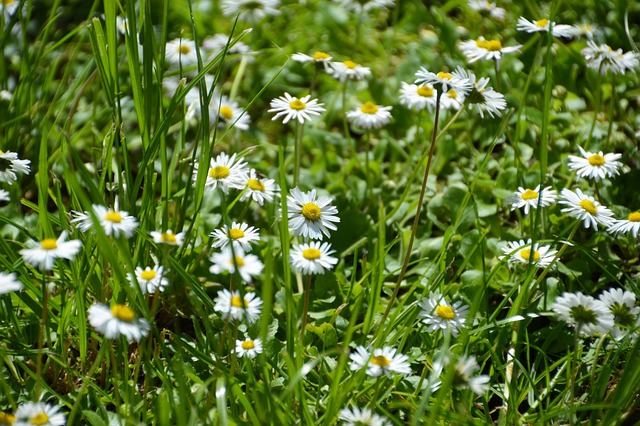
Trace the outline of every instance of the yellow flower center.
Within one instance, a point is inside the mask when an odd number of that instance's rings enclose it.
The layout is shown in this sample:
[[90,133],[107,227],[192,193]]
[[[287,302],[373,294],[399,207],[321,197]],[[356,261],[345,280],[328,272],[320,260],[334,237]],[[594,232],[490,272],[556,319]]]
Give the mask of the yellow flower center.
[[104,219],[111,222],[116,223],[121,223],[122,219],[122,215],[117,212],[113,211],[110,211],[105,214]]
[[233,112],[232,108],[227,105],[225,105],[221,107],[219,112],[221,116],[227,120],[231,120],[233,117]]
[[533,257],[533,261],[537,263],[540,259],[540,255],[538,251],[534,250],[533,249],[533,253],[531,253],[531,249],[524,249],[520,251],[520,256],[523,260],[528,261],[530,261],[531,257],[532,255]]
[[291,109],[299,111],[302,110],[306,109],[306,103],[305,103],[298,99],[293,99],[295,100],[291,101],[289,105]]
[[135,319],[135,315],[133,311],[128,307],[120,304],[116,304],[111,307],[111,314],[116,318],[121,321],[126,322],[131,322]]
[[241,229],[235,228],[233,228],[228,231],[228,235],[231,239],[236,240],[241,238],[244,237],[245,233]]
[[317,61],[320,60],[325,60],[331,58],[329,57],[331,56],[326,53],[321,51],[317,51],[312,55],[313,59]]
[[383,368],[387,367],[391,364],[390,363],[389,359],[384,356],[380,355],[379,356],[375,356],[371,358],[370,362],[373,364]]
[[436,308],[435,312],[438,317],[444,320],[448,321],[454,319],[456,316],[455,312],[451,306],[445,305],[440,305]]
[[30,423],[34,425],[45,425],[49,422],[49,418],[46,413],[42,412],[41,412],[34,416],[34,417],[30,418]]
[[235,259],[230,259],[230,264],[233,265],[237,265],[238,268],[243,267],[245,263],[242,257],[236,256]]
[[585,200],[580,201],[579,205],[586,211],[592,215],[596,215],[597,211],[597,208],[593,202],[587,199],[583,199]]
[[260,180],[254,179],[248,179],[247,184],[247,185],[251,190],[256,191],[264,192],[265,190],[265,186]]
[[485,48],[489,51],[500,51],[502,50],[502,46],[500,40],[488,40]]
[[602,156],[598,154],[594,154],[588,158],[588,161],[591,166],[601,166],[605,164],[605,158]]
[[156,276],[156,272],[152,269],[145,269],[144,271],[140,273],[140,278],[147,281],[154,279]]
[[16,419],[17,418],[13,415],[8,413],[1,412],[0,410],[0,425],[10,425],[14,423]]
[[249,350],[254,348],[255,346],[253,340],[247,340],[243,342],[242,341],[241,347],[245,350]]
[[448,91],[447,94],[451,99],[456,99],[457,97],[457,92],[454,90],[452,89]]
[[320,250],[313,248],[308,248],[304,250],[303,249],[302,255],[305,259],[310,260],[315,260],[320,258],[321,254]]
[[452,74],[444,72],[438,72],[437,75],[438,78],[447,80],[451,80],[453,76],[452,75]]
[[535,22],[536,26],[543,28],[547,26],[549,22],[548,19],[541,19],[536,21]]
[[637,212],[637,211],[628,215],[628,220],[632,222],[640,222],[640,212]]
[[522,193],[521,198],[521,199],[526,201],[531,200],[537,199],[539,196],[538,192],[528,189]]
[[216,167],[212,167],[209,171],[209,176],[214,179],[218,180],[223,179],[229,176],[230,172],[229,168],[225,166],[214,166]]
[[46,250],[53,250],[57,248],[57,240],[52,238],[46,238],[48,239],[44,239],[41,243],[41,249]]
[[247,307],[247,303],[238,295],[233,295],[231,299],[231,304],[233,307],[240,308]]
[[189,54],[191,50],[189,46],[185,44],[180,44],[179,51],[179,53],[185,55],[185,54]]
[[311,202],[305,204],[302,208],[302,215],[308,220],[313,221],[317,221],[321,216],[321,209],[315,203]]
[[173,233],[162,233],[161,238],[162,241],[169,243],[175,243],[177,242],[176,237]]
[[427,86],[420,86],[419,88],[418,86],[417,93],[418,95],[424,97],[432,97],[434,92],[433,89]]
[[374,114],[378,111],[378,107],[374,104],[372,102],[366,101],[360,108],[361,112],[365,113],[366,114]]
[[354,62],[349,60],[345,61],[343,63],[347,68],[351,69],[355,69],[357,66],[358,65]]

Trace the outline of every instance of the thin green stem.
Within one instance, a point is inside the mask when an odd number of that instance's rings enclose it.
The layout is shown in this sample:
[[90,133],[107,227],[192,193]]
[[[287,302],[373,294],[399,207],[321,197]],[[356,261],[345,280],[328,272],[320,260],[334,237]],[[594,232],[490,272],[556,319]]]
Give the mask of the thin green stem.
[[313,275],[309,274],[307,280],[304,291],[304,303],[301,322],[300,340],[303,345],[304,343],[304,337],[307,321],[307,317],[309,305],[310,294],[311,280]]

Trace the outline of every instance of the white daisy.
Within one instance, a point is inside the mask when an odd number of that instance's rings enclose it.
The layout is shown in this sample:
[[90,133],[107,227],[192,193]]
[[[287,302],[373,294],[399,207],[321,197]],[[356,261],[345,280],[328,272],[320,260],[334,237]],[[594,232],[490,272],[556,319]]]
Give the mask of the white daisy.
[[240,20],[251,23],[256,23],[267,16],[275,16],[280,14],[280,0],[222,0],[221,7],[224,15],[233,18],[238,14]]
[[[233,55],[235,54],[242,55],[246,58],[250,58],[251,49],[248,45],[241,41],[235,41],[233,45],[226,46],[231,42],[230,37],[224,34],[215,34],[214,36],[205,38],[202,42],[202,48],[206,53],[207,57],[212,59],[221,53],[227,48],[227,54],[228,55]],[[227,60],[228,56],[224,58]]]
[[138,318],[132,310],[125,305],[119,304],[114,304],[110,307],[104,304],[99,303],[95,303],[88,309],[88,318],[89,322],[98,332],[102,334],[108,339],[116,339],[123,335],[129,342],[136,341],[140,341],[143,337],[147,336],[150,330],[150,326],[147,320],[143,318]]
[[5,22],[8,24],[11,17],[14,14],[21,2],[18,0],[2,0],[0,3],[0,12],[4,13]]
[[231,292],[223,288],[218,294],[215,300],[215,304],[214,309],[221,314],[223,319],[227,319],[240,320],[246,317],[248,323],[253,323],[258,320],[261,312],[262,300],[251,292],[245,294],[243,299],[238,291]]
[[390,8],[394,6],[394,0],[334,0],[339,6],[358,14],[365,13],[373,10],[384,9]]
[[65,241],[68,235],[68,231],[63,231],[57,239],[53,238],[48,238],[41,241],[38,246],[31,248],[21,250],[20,253],[26,263],[45,271],[52,270],[56,259],[61,258],[72,260],[79,251],[82,245],[81,241],[75,240]]
[[511,265],[524,264],[526,265],[531,264],[540,268],[547,268],[553,261],[558,251],[556,250],[551,250],[551,246],[544,246],[537,243],[533,244],[530,238],[527,242],[523,240],[509,242],[507,246],[503,247],[502,250],[505,254],[504,256],[500,256],[499,259],[508,258],[508,263]]
[[11,185],[17,178],[16,173],[29,174],[30,172],[30,160],[22,160],[18,159],[17,153],[9,151],[5,152],[0,150],[0,182],[5,182]]
[[116,26],[120,34],[125,35],[128,31],[129,33],[129,28],[128,19],[120,16],[116,16]]
[[291,59],[297,62],[306,63],[312,62],[317,65],[321,63],[325,70],[326,71],[332,62],[332,57],[328,54],[324,52],[320,51],[316,51],[312,56],[302,53],[296,53],[291,56]]
[[15,419],[12,426],[30,426],[34,425],[43,426],[62,426],[66,424],[66,416],[60,411],[59,407],[50,404],[38,402],[27,402],[19,405],[14,415]]
[[604,303],[589,296],[583,295],[581,292],[573,293],[566,292],[555,300],[552,310],[558,314],[559,318],[570,325],[574,326],[578,335],[605,334],[609,332],[614,326],[614,317],[610,310]]
[[253,340],[247,337],[245,340],[236,340],[236,352],[239,358],[245,357],[250,359],[255,358],[259,354],[263,352],[263,348],[261,339],[257,338]]
[[11,92],[7,90],[0,90],[0,101],[4,101],[9,102],[12,100],[13,96],[12,92]]
[[[117,238],[123,235],[127,238],[131,237],[138,226],[138,222],[136,218],[128,214],[128,212],[119,210],[117,204],[113,210],[100,205],[93,205],[93,211],[104,231],[108,237],[112,235]],[[86,232],[92,228],[93,224],[93,219],[91,214],[86,211],[83,213],[72,211],[71,213],[74,218],[71,221],[71,223],[77,223],[77,227],[83,232]]]
[[232,250],[231,247],[226,247],[219,253],[214,253],[209,259],[213,263],[210,267],[210,272],[214,274],[220,274],[226,271],[233,275],[236,271],[236,266],[242,279],[247,282],[251,282],[253,277],[260,275],[264,266],[257,256],[249,254],[245,254],[241,248],[236,248]]
[[469,106],[469,109],[475,109],[484,119],[484,112],[486,112],[492,117],[497,116],[501,116],[502,112],[506,107],[506,102],[503,95],[493,90],[493,88],[487,86],[490,80],[487,78],[476,79],[475,74],[460,67],[453,73],[457,77],[468,81],[471,87],[470,91],[466,94],[465,101]]
[[456,111],[460,109],[465,101],[465,97],[457,92],[453,89],[451,89],[443,93],[440,100],[441,108],[445,110],[452,110]]
[[346,117],[353,126],[363,129],[378,129],[389,123],[392,117],[390,111],[393,107],[389,106],[383,106],[377,105],[371,102],[367,101],[359,107],[352,111],[346,112]]
[[[230,188],[239,189],[244,189],[247,176],[247,171],[248,165],[243,159],[238,158],[236,162],[236,153],[230,157],[224,152],[211,159],[205,184],[205,188],[213,192],[219,186],[223,193],[228,194]],[[193,167],[195,167],[193,177],[194,183],[197,179],[198,165],[196,162]]]
[[326,70],[332,77],[342,82],[349,80],[354,80],[358,81],[363,80],[371,76],[371,71],[369,67],[365,67],[350,60],[348,60],[341,62],[332,62]]
[[293,246],[290,256],[290,261],[295,271],[305,274],[322,274],[326,271],[331,270],[339,260],[331,255],[336,251],[331,249],[331,244],[326,242],[322,243],[319,241],[314,241]]
[[552,27],[552,35],[555,37],[562,37],[569,38],[573,36],[574,30],[571,25],[557,24],[544,18],[536,21],[529,21],[523,17],[519,17],[517,25],[517,30],[529,33],[542,32],[548,32],[551,25]]
[[337,228],[335,224],[340,222],[337,208],[331,205],[332,199],[327,196],[322,196],[318,198],[314,189],[306,193],[301,192],[299,188],[297,187],[290,190],[290,196],[287,195],[289,227],[293,229],[293,235],[313,239],[323,239],[323,234],[328,238],[330,235],[329,231],[335,231]]
[[531,208],[536,209],[539,207],[546,207],[556,202],[558,193],[549,186],[541,190],[539,185],[534,189],[526,189],[520,186],[512,198],[511,212],[518,208],[524,208],[524,213],[528,214]]
[[259,176],[255,169],[251,169],[247,180],[246,181],[246,187],[241,196],[240,201],[244,201],[248,199],[251,199],[257,202],[262,206],[266,200],[266,202],[273,202],[275,198],[279,196],[279,186],[275,183],[274,179],[269,179]]
[[400,104],[405,105],[407,108],[419,111],[428,108],[431,112],[435,106],[437,93],[436,92],[431,85],[423,85],[409,84],[403,81],[402,84],[400,98]]
[[175,39],[166,43],[165,50],[165,61],[171,64],[180,64],[185,67],[197,64],[197,55],[195,43],[191,40],[185,39]]
[[422,66],[420,70],[415,73],[416,79],[414,83],[418,85],[430,85],[436,89],[444,93],[452,89],[458,94],[464,97],[468,94],[472,87],[470,82],[462,76],[455,73],[442,72],[434,73],[429,71]]
[[483,395],[489,388],[490,377],[486,375],[473,376],[479,370],[479,366],[474,356],[462,356],[457,362],[455,366],[455,371],[453,381],[453,385],[454,387],[463,389],[468,388],[478,395]]
[[140,267],[136,267],[135,274],[135,280],[133,274],[128,274],[128,278],[132,285],[136,285],[136,280],[143,294],[153,294],[158,290],[162,293],[169,284],[168,279],[164,277],[164,269],[162,266],[154,265],[153,268],[147,266],[144,270]]
[[520,45],[505,47],[503,47],[500,40],[486,40],[481,36],[478,40],[469,40],[461,43],[460,48],[463,53],[468,59],[470,64],[479,60],[492,60],[499,61],[504,53],[511,53],[519,51],[522,46]]
[[319,115],[325,110],[320,102],[319,104],[317,99],[310,100],[310,95],[300,98],[292,97],[289,93],[285,92],[284,96],[271,100],[269,112],[274,112],[277,114],[271,119],[274,120],[284,116],[283,124],[285,124],[292,119],[297,120],[301,123],[311,119],[311,115]]
[[631,233],[636,239],[640,233],[640,212],[636,211],[629,214],[626,220],[614,220],[613,224],[607,230],[612,233],[620,232],[621,233]]
[[374,349],[372,353],[362,346],[358,346],[355,351],[350,354],[351,363],[349,368],[354,371],[366,367],[368,376],[377,377],[383,374],[390,378],[391,373],[398,374],[411,374],[410,364],[408,362],[408,356],[396,352],[396,348],[388,347],[378,348]]
[[160,231],[154,231],[150,232],[150,234],[156,244],[165,244],[175,246],[180,246],[183,245],[185,233],[181,232],[175,235],[172,230],[169,229],[164,232]]
[[622,166],[622,162],[616,161],[623,156],[617,153],[611,153],[603,154],[602,150],[597,153],[588,152],[579,146],[581,156],[569,155],[570,162],[568,166],[570,170],[574,170],[579,177],[583,177],[591,179],[598,180],[612,177],[619,174],[619,170]]
[[0,190],[0,202],[9,201],[10,201],[10,196],[8,191],[4,190]]
[[495,3],[484,0],[469,0],[468,4],[471,9],[475,10],[484,15],[488,15],[496,19],[504,19],[507,11],[503,8],[497,7]]
[[595,34],[601,32],[598,26],[594,24],[588,23],[580,23],[582,24],[573,25],[572,27],[573,33],[573,37],[579,37],[584,36],[590,40],[594,38]]
[[389,426],[391,424],[385,417],[375,414],[368,408],[363,408],[361,409],[355,406],[341,408],[338,419],[343,421],[345,426],[359,426],[363,425],[374,426]]
[[209,235],[215,239],[213,247],[222,248],[227,246],[233,242],[234,248],[239,248],[247,252],[252,250],[251,244],[260,241],[259,229],[252,227],[245,223],[239,223],[233,222],[231,226],[225,225],[221,228],[215,230]]
[[470,308],[461,301],[458,301],[452,304],[447,301],[441,294],[436,292],[421,300],[420,305],[422,309],[418,315],[422,318],[422,322],[426,324],[430,333],[440,329],[450,332],[453,337],[456,337],[461,329],[465,327],[466,319]]
[[610,332],[617,339],[621,339],[626,334],[622,331],[629,331],[638,327],[640,318],[640,307],[636,306],[636,297],[634,293],[620,289],[611,289],[603,292],[600,296],[599,299],[609,310],[613,316],[615,325]]
[[22,283],[17,279],[16,273],[12,273],[0,272],[0,295],[22,290],[24,287]]
[[230,100],[227,96],[223,96],[220,98],[214,97],[212,100],[210,117],[218,116],[220,121],[220,125],[229,127],[233,127],[243,131],[248,130],[251,122],[251,119],[249,115],[246,111],[239,107],[237,102]]
[[585,228],[592,226],[596,229],[598,224],[609,227],[614,223],[613,213],[607,207],[603,206],[592,197],[585,194],[579,189],[574,192],[566,188],[561,191],[562,198],[559,203],[569,206],[560,211],[567,212],[572,216],[580,220],[582,220]]
[[628,71],[632,71],[639,67],[640,63],[640,56],[635,52],[623,52],[622,49],[613,50],[610,46],[604,44],[597,46],[594,41],[589,40],[586,47],[581,51],[587,62],[588,67],[599,70],[603,76],[609,71],[615,74],[624,74]]
[[6,412],[0,411],[0,425],[3,426],[10,426],[14,424],[16,420],[16,419],[15,415]]

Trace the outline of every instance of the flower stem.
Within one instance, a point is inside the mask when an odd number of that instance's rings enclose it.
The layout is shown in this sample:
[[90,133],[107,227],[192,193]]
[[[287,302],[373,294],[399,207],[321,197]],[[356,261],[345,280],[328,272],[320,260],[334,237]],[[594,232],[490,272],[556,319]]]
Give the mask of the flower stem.
[[304,291],[304,304],[301,322],[301,333],[300,342],[304,345],[304,337],[307,321],[307,316],[309,305],[311,281],[311,274],[309,274],[307,280]]

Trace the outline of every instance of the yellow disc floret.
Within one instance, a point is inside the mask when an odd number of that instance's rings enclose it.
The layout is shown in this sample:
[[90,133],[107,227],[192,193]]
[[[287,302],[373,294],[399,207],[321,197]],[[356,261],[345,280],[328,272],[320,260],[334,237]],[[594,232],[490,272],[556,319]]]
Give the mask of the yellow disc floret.
[[122,215],[117,212],[113,211],[109,211],[109,212],[105,214],[104,219],[111,222],[116,223],[120,223],[122,220]]
[[156,273],[155,270],[151,269],[146,269],[140,273],[140,278],[147,281],[154,279],[156,277]]
[[360,108],[361,112],[362,112],[366,114],[374,114],[378,112],[378,108],[374,103],[367,101]]
[[244,237],[245,234],[243,230],[237,228],[233,228],[228,231],[228,235],[231,239],[236,240],[237,240]]
[[321,256],[321,251],[315,248],[308,248],[304,250],[303,249],[302,255],[305,259],[310,260],[316,260],[320,258]]
[[116,318],[121,321],[126,322],[131,322],[135,319],[135,315],[133,311],[128,307],[120,304],[116,304],[111,307],[111,314]]
[[580,207],[592,215],[598,214],[597,213],[597,208],[594,203],[591,200],[585,199],[579,202]]
[[219,179],[223,179],[229,176],[230,172],[229,168],[225,166],[214,166],[216,167],[212,167],[209,171],[209,176],[214,179],[219,180]]
[[454,319],[456,316],[455,312],[451,306],[445,305],[440,305],[436,308],[435,312],[438,317],[444,320],[449,320],[447,321]]
[[526,201],[536,199],[539,197],[539,193],[535,191],[528,189],[522,193],[521,198],[521,199]]
[[596,154],[592,155],[588,158],[589,165],[593,166],[603,166],[605,163],[605,159],[602,155]]
[[306,103],[305,103],[298,99],[293,99],[295,100],[291,101],[289,105],[291,109],[298,111],[306,109]]
[[57,240],[52,238],[46,238],[48,239],[44,239],[41,243],[41,249],[46,250],[53,250],[57,248]]
[[265,190],[265,185],[260,180],[254,179],[248,179],[247,181],[247,185],[251,190],[256,191],[264,192]]
[[308,220],[313,221],[317,221],[321,216],[321,210],[318,206],[318,205],[312,202],[309,202],[302,206],[302,215]]

